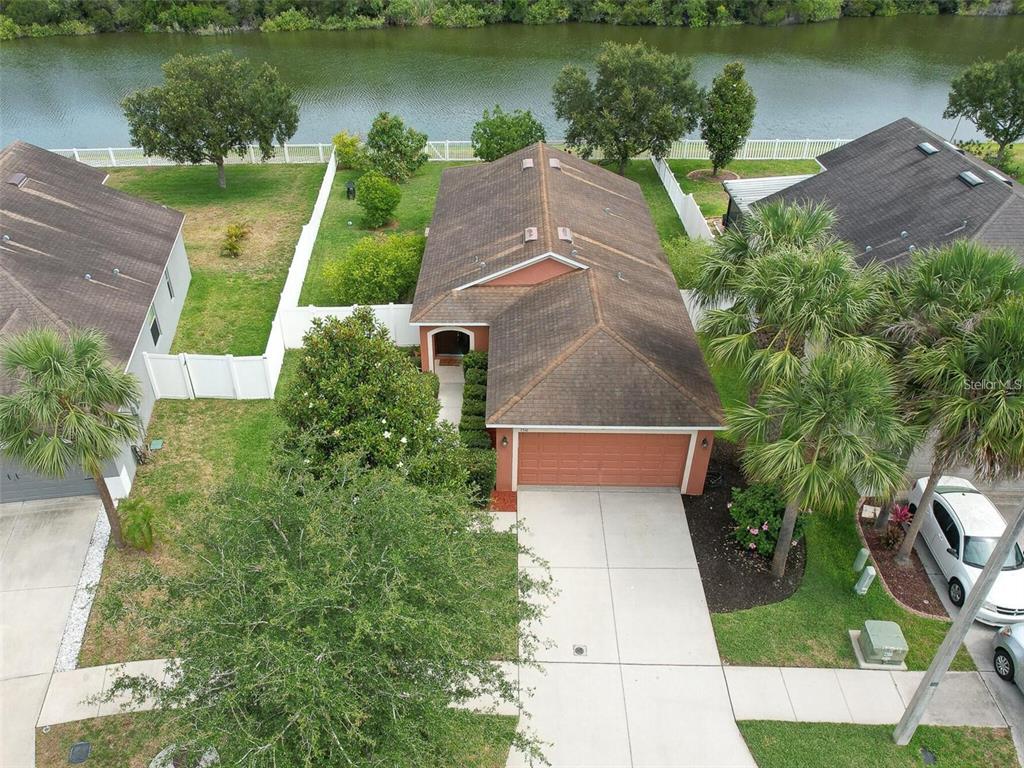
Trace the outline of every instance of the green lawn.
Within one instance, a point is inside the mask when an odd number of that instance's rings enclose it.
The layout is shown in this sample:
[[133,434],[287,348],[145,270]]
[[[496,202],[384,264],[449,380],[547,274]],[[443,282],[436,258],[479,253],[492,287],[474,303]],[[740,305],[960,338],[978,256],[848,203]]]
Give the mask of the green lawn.
[[[227,189],[218,188],[214,166],[201,166],[111,169],[108,184],[124,191],[185,212],[184,237],[193,277],[171,351],[213,354],[260,355],[264,350],[280,293],[303,224],[308,221],[324,172],[324,165],[240,165],[227,168]],[[228,224],[245,222],[251,227],[239,259],[227,259],[218,255]]]
[[[71,746],[78,741],[89,741],[91,752],[86,764],[90,768],[148,768],[150,760],[169,743],[168,728],[162,715],[156,711],[96,718],[52,726],[46,734],[40,729],[36,729],[36,768],[60,768],[68,765],[68,757]],[[453,709],[450,716],[459,726],[458,752],[462,756],[456,764],[461,768],[504,768],[509,748],[518,720],[512,717],[481,715]]]
[[641,187],[655,226],[663,244],[686,234],[681,222],[655,169],[651,160],[631,160],[627,165],[625,176],[638,183]]
[[[351,180],[358,181],[359,171],[338,170],[317,239],[299,302],[303,306],[336,306],[338,302],[321,279],[324,266],[330,259],[341,256],[357,240],[371,235],[373,231],[364,229],[360,225],[361,210],[355,201],[346,200],[346,183]],[[442,172],[445,168],[465,164],[429,162],[423,165],[411,179],[401,185],[402,197],[395,214],[396,224],[388,231],[409,231],[421,233],[430,223]]]
[[719,394],[723,407],[727,407],[747,404],[749,388],[741,366],[714,363],[707,353],[707,337],[699,333],[698,339],[711,373],[714,384]]
[[942,768],[973,768],[1017,765],[1017,758],[1008,729],[964,728],[921,726],[907,747],[897,747],[892,740],[892,725],[875,726],[823,723],[804,723],[757,721],[741,721],[738,725],[757,763],[760,768],[913,768],[924,765],[921,749],[926,748],[937,757],[936,764]]
[[[701,169],[710,169],[710,162],[701,160],[670,160],[669,165],[680,184],[683,191],[692,195],[706,217],[723,216],[727,209],[728,197],[720,181],[705,179],[692,180],[686,177],[688,173]],[[727,166],[726,170],[734,172],[742,178],[750,178],[817,173],[821,168],[815,160],[737,160]]]
[[[808,522],[806,536],[808,558],[802,584],[793,596],[781,602],[743,611],[713,614],[712,620],[721,656],[728,664],[765,666],[856,667],[856,662],[847,630],[861,628],[866,619],[889,620],[899,624],[909,645],[908,668],[918,670],[926,669],[950,625],[948,621],[921,617],[905,610],[892,599],[877,580],[862,598],[851,591],[856,578],[851,566],[861,544],[851,514],[842,519],[812,517]],[[974,664],[962,648],[953,663],[953,670],[973,670]]]

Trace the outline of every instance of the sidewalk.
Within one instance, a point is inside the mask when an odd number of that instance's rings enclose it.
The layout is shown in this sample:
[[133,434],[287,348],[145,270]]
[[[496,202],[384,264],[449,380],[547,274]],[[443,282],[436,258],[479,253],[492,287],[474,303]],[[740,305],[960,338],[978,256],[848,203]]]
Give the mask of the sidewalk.
[[124,695],[108,703],[101,703],[96,699],[110,690],[114,682],[121,676],[148,675],[164,683],[174,674],[170,669],[171,659],[154,659],[141,661],[83,668],[53,674],[43,702],[36,726],[41,727],[130,711],[134,712],[151,710],[155,703],[151,701],[125,706],[131,703],[129,697]]
[[[925,672],[917,671],[882,671],[851,669],[826,669],[725,666],[725,674],[736,720],[775,720],[799,722],[826,722],[868,724],[894,724],[899,721]],[[1009,726],[979,672],[953,672],[947,674],[936,691],[922,722],[929,725],[994,727],[1003,728]]]

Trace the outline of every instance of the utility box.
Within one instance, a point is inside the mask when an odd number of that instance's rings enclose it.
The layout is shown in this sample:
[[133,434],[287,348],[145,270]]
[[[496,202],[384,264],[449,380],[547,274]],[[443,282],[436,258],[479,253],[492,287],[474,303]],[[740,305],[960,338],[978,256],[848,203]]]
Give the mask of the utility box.
[[908,645],[898,624],[888,621],[867,620],[859,635],[858,644],[864,661],[870,664],[890,665],[896,667],[902,665],[908,652]]

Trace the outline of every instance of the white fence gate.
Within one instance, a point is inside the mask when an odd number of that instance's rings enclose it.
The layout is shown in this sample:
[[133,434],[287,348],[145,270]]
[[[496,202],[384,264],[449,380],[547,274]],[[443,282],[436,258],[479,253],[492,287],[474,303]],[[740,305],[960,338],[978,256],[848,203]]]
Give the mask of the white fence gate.
[[691,194],[684,193],[670,168],[664,160],[654,157],[652,161],[660,179],[680,219],[689,238],[693,239],[712,240],[713,235],[699,207]]

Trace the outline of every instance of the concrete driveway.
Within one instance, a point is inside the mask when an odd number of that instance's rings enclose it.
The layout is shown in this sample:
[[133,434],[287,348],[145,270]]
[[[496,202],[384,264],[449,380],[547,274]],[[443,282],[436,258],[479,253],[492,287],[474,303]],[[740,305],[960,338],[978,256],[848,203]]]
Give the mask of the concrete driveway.
[[[679,492],[640,490],[533,490],[519,491],[520,540],[549,563],[559,593],[536,631],[552,645],[538,654],[541,670],[522,670],[521,685],[531,691],[524,697],[525,725],[546,742],[545,755],[553,766],[606,766],[751,767],[755,765],[736,726]],[[521,755],[512,754],[508,766],[528,765]],[[520,568],[535,567],[522,560]]]
[[52,673],[66,622],[101,505],[97,497],[76,497],[33,502],[19,502],[0,505],[0,765],[4,768],[31,768],[34,764],[34,729]]

